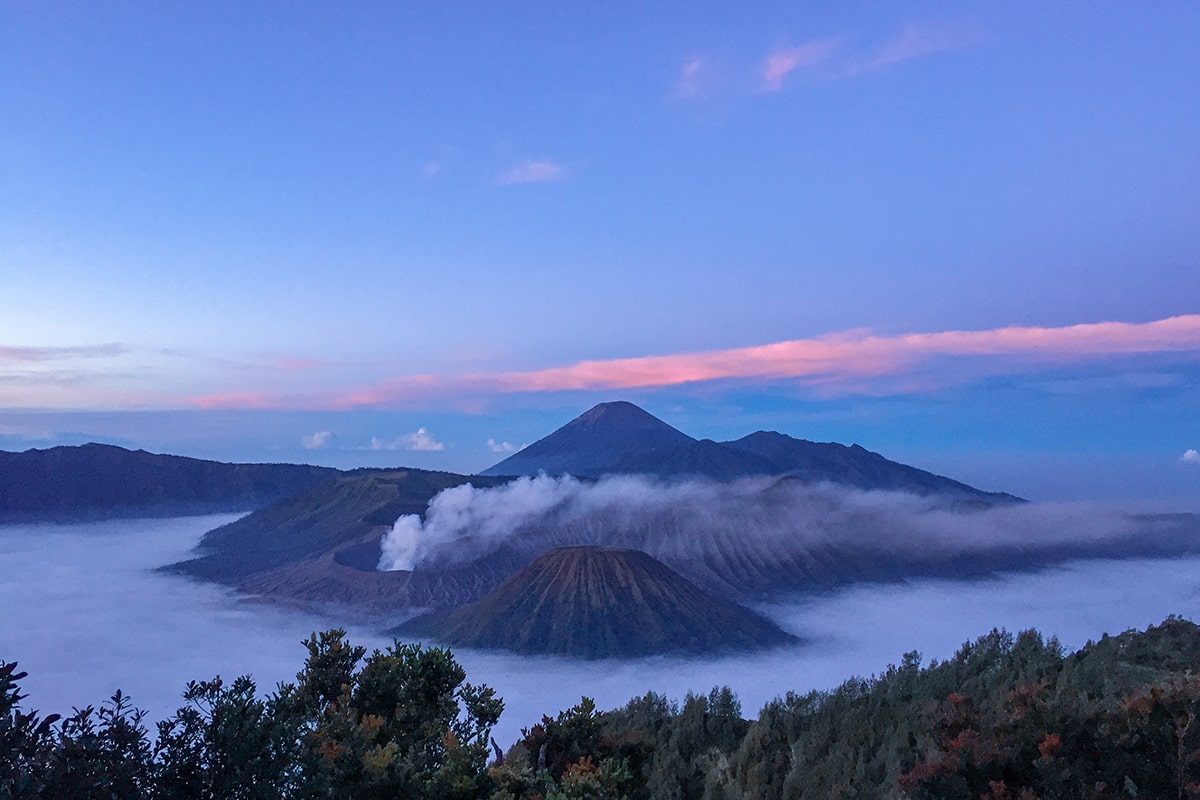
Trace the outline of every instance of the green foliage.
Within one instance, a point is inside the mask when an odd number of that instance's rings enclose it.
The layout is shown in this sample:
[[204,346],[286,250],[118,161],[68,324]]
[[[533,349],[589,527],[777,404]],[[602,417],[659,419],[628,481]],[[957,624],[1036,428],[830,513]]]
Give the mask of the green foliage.
[[244,675],[226,686],[219,676],[210,681],[189,682],[184,693],[188,705],[180,708],[173,717],[158,724],[158,739],[154,748],[159,796],[168,800],[266,800],[284,795],[292,777],[291,769],[297,749],[297,719],[282,711],[285,706],[276,695],[263,701],[257,697],[255,683]]
[[[488,735],[504,707],[492,689],[465,683],[465,673],[447,650],[398,643],[383,652],[375,651],[357,674],[350,675],[337,699],[327,704],[318,723],[306,740],[311,757],[305,760],[313,774],[307,785],[323,787],[313,796],[348,797],[470,798],[487,796],[493,787],[486,771]],[[300,677],[300,686],[330,686],[329,677],[344,667],[351,652],[332,642],[329,648],[312,650],[308,668]],[[347,658],[332,660],[322,657],[335,651]]]
[[63,720],[20,711],[17,682],[26,675],[0,661],[0,800],[34,798],[152,800],[256,800],[336,798],[443,798],[465,800],[488,797],[495,788],[486,767],[489,734],[503,707],[491,688],[466,684],[465,673],[447,650],[398,643],[363,660],[365,649],[351,645],[341,630],[312,635],[305,643],[309,656],[295,683],[280,685],[276,692],[262,698],[250,677],[189,682],[184,693],[185,705],[157,725],[157,737],[152,745],[141,715],[120,692],[98,710],[90,706]]
[[338,630],[315,634],[304,643],[309,655],[296,680],[261,698],[249,677],[188,683],[184,706],[158,726],[153,744],[138,712],[122,694],[63,719],[21,710],[16,665],[0,662],[0,798],[129,798],[133,800],[449,798],[453,800],[749,800],[753,798],[912,798],[930,800],[1200,797],[1200,631],[1193,623],[1172,618],[1147,630],[1106,637],[1070,655],[1035,632],[992,632],[964,645],[952,659],[923,666],[919,653],[909,653],[878,677],[850,679],[832,692],[790,693],[767,704],[754,722],[745,721],[736,696],[726,687],[676,703],[651,692],[613,711],[599,712],[590,698],[531,727],[499,763],[487,766],[489,734],[503,707],[490,688],[472,686],[449,651],[399,643],[367,656]]

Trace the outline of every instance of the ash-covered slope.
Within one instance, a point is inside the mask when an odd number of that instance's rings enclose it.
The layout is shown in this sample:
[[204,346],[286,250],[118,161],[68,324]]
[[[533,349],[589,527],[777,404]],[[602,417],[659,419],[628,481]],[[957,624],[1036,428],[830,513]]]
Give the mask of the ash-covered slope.
[[454,645],[529,653],[570,655],[588,658],[633,657],[669,652],[710,653],[777,646],[795,640],[768,620],[744,608],[704,592],[651,556],[636,550],[583,546],[574,546],[549,551],[499,585],[479,601],[443,617],[423,619],[402,628],[406,632],[421,632]]
[[621,401],[600,404],[541,439],[479,474],[491,476],[536,475],[540,470],[550,474],[570,474],[581,477],[622,471],[621,464],[628,460],[646,456],[653,451],[669,449],[696,442],[695,440],[631,403]]
[[19,452],[0,451],[0,519],[62,519],[148,515],[178,515],[259,508],[281,498],[294,496],[341,473],[336,469],[296,464],[236,464],[128,450],[117,446],[91,443],[80,446],[63,446]]

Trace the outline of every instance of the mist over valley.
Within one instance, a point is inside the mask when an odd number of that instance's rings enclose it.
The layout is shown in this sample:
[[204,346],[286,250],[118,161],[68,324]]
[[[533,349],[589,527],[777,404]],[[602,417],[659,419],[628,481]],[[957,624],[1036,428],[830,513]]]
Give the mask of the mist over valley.
[[[495,686],[507,705],[495,736],[507,746],[523,728],[589,695],[603,708],[615,707],[652,689],[674,698],[728,684],[740,695],[746,715],[754,717],[763,703],[784,692],[834,687],[850,676],[878,673],[913,649],[927,658],[946,659],[964,642],[998,626],[1014,631],[1034,627],[1074,648],[1103,634],[1157,623],[1171,613],[1194,617],[1200,609],[1200,558],[1075,561],[1038,571],[961,581],[926,579],[854,587],[798,600],[753,606],[803,642],[792,646],[745,656],[588,661],[547,656],[526,656],[455,648],[472,681]],[[0,638],[6,659],[21,662],[30,706],[47,712],[98,703],[120,687],[155,720],[178,708],[186,681],[251,673],[265,692],[278,681],[293,679],[304,654],[299,642],[313,630],[345,626],[355,642],[381,648],[392,639],[379,633],[388,620],[363,616],[354,618],[274,607],[214,584],[154,571],[157,567],[185,556],[206,530],[230,517],[200,517],[165,520],[122,520],[70,525],[0,525],[0,604],[21,613],[0,615]]]

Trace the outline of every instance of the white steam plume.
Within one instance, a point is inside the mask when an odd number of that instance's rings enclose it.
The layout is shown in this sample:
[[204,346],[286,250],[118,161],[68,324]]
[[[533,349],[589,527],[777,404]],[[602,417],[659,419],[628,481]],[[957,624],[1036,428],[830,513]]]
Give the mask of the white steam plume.
[[484,489],[464,485],[443,491],[430,501],[424,520],[414,514],[401,517],[383,540],[380,570],[411,570],[471,561],[504,549],[529,559],[553,547],[581,544],[611,545],[643,550],[673,566],[689,563],[692,576],[705,565],[804,563],[835,551],[921,562],[989,551],[1036,551],[1107,542],[1155,528],[1157,523],[1088,504],[1018,504],[982,509],[948,505],[946,499],[893,492],[862,491],[829,484],[810,485],[794,479],[750,478],[726,483],[702,481],[668,482],[642,476],[612,476],[593,482],[542,475]]

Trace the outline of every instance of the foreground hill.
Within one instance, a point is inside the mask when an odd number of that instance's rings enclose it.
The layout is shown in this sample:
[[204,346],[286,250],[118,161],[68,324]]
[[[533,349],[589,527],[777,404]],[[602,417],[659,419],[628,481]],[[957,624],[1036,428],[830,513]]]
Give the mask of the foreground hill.
[[338,469],[292,464],[235,464],[123,449],[116,446],[92,443],[79,446],[64,446],[20,452],[0,451],[0,520],[26,520],[149,515],[179,515],[253,509],[309,489],[341,473]]
[[424,621],[400,630],[420,631],[450,644],[469,647],[578,656],[588,658],[633,657],[676,651],[699,653],[752,650],[796,641],[766,619],[742,607],[707,594],[651,556],[636,550],[584,546],[553,549],[503,582],[481,600],[440,619]]
[[983,506],[1021,502],[1010,494],[983,491],[943,476],[889,460],[858,445],[810,442],[775,432],[760,431],[734,441],[695,440],[629,402],[601,403],[557,430],[480,473],[486,475],[570,474],[579,477],[598,477],[605,474],[644,474],[667,478],[701,478],[727,480],[760,475],[790,475],[812,483],[827,482],[868,490],[902,491],[922,495],[937,495],[961,502]]

